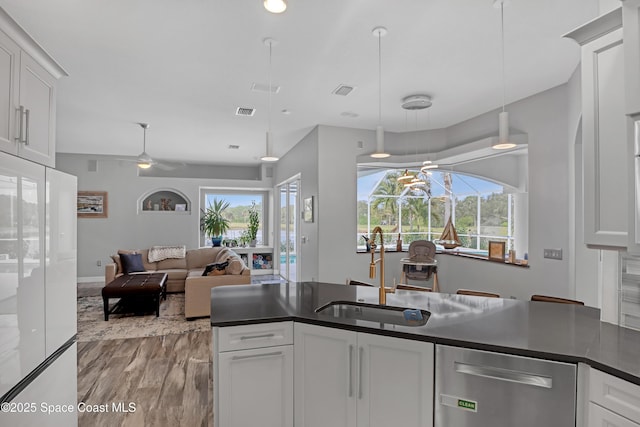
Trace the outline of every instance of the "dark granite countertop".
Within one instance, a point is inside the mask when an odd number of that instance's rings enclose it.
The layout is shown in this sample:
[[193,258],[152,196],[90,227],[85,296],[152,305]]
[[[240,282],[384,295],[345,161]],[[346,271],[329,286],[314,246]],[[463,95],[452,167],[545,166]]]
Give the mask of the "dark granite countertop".
[[227,326],[290,320],[338,328],[471,348],[574,363],[583,362],[603,371],[640,385],[640,332],[601,322],[599,309],[582,306],[436,293],[397,290],[395,294],[387,294],[387,305],[427,310],[432,313],[426,325],[412,327],[353,319],[344,319],[316,313],[314,309],[333,301],[359,301],[374,304],[378,302],[378,288],[305,282],[301,283],[226,286],[213,288],[211,302],[211,326]]

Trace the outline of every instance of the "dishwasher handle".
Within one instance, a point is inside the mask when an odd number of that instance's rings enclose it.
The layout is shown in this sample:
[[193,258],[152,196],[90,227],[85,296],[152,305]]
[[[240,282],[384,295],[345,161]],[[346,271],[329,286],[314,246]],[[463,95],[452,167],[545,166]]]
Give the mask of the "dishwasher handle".
[[455,371],[459,373],[493,379],[510,382],[535,386],[549,389],[552,388],[552,378],[545,376],[516,371],[500,368],[474,365],[458,362],[454,362]]

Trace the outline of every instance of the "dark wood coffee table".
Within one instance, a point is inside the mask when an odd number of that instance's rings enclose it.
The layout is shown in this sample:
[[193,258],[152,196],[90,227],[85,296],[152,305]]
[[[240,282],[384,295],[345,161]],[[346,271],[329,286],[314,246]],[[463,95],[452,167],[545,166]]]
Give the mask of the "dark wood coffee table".
[[[103,288],[102,293],[104,308],[104,313],[105,321],[108,321],[108,317],[110,313],[126,311],[132,311],[137,312],[142,310],[150,304],[154,304],[157,318],[159,316],[160,302],[161,298],[166,300],[166,289],[167,273],[138,273],[140,274],[125,275],[118,277]],[[110,310],[109,303],[109,298],[121,298]]]

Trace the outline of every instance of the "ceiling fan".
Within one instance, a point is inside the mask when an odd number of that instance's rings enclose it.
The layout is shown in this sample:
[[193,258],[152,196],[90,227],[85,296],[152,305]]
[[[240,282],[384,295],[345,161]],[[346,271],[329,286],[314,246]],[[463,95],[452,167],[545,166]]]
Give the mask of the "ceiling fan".
[[172,170],[185,165],[181,163],[161,161],[157,159],[152,158],[146,151],[146,133],[150,126],[148,123],[137,123],[143,130],[143,152],[134,159],[121,159],[127,161],[135,161],[139,169],[148,169],[152,167],[157,167],[164,170]]

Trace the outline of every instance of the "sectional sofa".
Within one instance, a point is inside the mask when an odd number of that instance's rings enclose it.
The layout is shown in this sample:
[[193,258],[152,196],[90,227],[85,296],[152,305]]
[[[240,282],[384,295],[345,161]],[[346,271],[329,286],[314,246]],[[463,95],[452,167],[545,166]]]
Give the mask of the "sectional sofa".
[[[226,285],[251,284],[250,271],[239,256],[229,248],[223,247],[212,247],[187,250],[182,258],[168,258],[153,262],[149,260],[149,249],[133,250],[120,250],[112,256],[113,262],[105,265],[105,284],[109,283],[124,273],[119,254],[128,254],[137,253],[141,254],[144,270],[151,272],[162,272],[167,274],[167,281],[166,285],[168,293],[185,292],[185,318],[190,319],[210,315],[210,291],[213,287]],[[228,262],[224,271],[218,271],[219,275],[202,276],[207,265],[213,263],[223,263]]]

